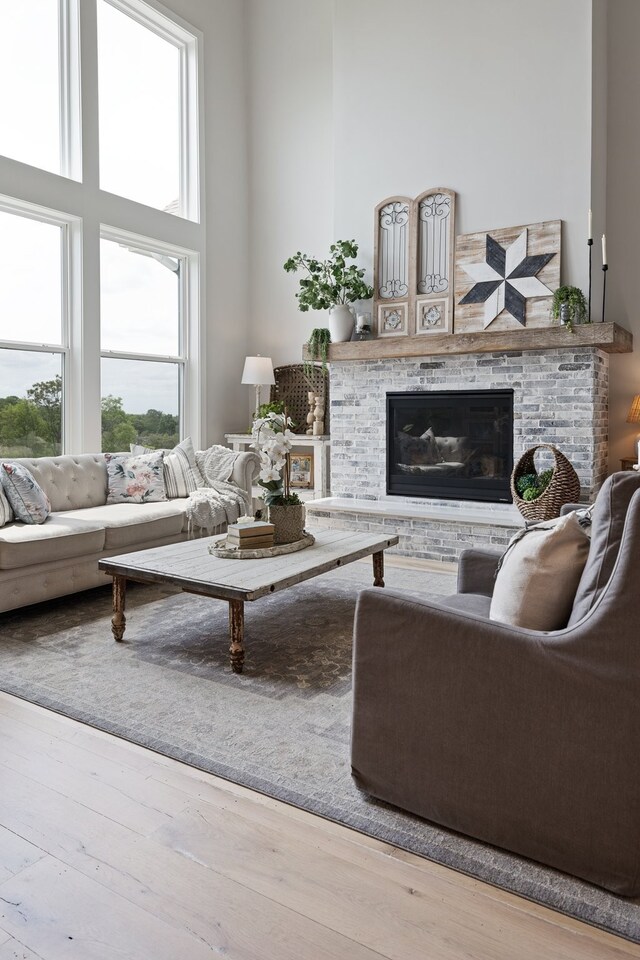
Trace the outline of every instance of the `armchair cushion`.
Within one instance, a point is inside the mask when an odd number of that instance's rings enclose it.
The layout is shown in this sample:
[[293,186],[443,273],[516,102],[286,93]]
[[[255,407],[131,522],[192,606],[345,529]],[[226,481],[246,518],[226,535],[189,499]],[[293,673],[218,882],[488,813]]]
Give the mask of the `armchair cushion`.
[[515,626],[541,631],[559,630],[565,627],[571,613],[577,588],[588,556],[590,541],[575,512],[554,520],[539,524],[517,533],[512,539],[504,555],[497,575],[490,608],[491,619]]

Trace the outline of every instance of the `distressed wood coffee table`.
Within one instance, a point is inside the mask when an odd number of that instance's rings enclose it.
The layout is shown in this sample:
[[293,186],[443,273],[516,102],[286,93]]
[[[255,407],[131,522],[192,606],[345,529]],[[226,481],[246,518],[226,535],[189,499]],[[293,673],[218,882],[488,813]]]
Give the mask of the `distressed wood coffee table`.
[[370,555],[373,559],[374,586],[384,587],[384,550],[398,543],[398,537],[385,537],[339,531],[324,530],[315,534],[316,540],[314,545],[297,553],[267,559],[253,560],[220,559],[208,554],[209,545],[225,536],[186,541],[100,560],[99,568],[113,577],[113,607],[112,632],[116,641],[122,641],[126,627],[125,606],[127,580],[155,583],[170,583],[185,592],[229,601],[230,658],[232,671],[242,673],[245,653],[244,640],[244,603],[284,589]]

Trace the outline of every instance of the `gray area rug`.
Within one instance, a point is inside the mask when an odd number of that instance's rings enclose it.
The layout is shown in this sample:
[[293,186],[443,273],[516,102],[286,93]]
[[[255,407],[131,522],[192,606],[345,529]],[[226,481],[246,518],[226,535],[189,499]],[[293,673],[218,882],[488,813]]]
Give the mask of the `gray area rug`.
[[[357,563],[246,606],[246,662],[243,676],[232,675],[228,664],[227,604],[152,586],[129,586],[125,643],[114,644],[110,631],[111,601],[108,587],[0,616],[0,688],[10,693],[396,845],[640,943],[640,902],[620,898],[557,872],[451,832],[366,797],[355,788],[350,777],[349,752],[352,623],[358,589],[371,584],[371,563]],[[454,592],[453,575],[387,567],[386,585],[434,597]]]

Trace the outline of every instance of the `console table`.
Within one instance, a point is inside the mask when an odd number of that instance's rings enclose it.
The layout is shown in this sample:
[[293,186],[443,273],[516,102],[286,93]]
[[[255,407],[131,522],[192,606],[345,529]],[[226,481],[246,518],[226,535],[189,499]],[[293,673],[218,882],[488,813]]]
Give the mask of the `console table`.
[[[313,449],[313,486],[315,496],[325,497],[329,495],[329,459],[331,440],[330,435],[314,436],[303,434],[295,434],[291,442],[293,447],[304,447]],[[252,445],[252,434],[225,434],[225,438],[235,452],[240,452]]]

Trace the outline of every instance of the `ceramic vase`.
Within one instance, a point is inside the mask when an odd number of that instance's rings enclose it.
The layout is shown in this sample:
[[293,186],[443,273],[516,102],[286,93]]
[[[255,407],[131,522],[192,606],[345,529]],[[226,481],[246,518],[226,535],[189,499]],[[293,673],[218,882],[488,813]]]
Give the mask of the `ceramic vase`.
[[328,324],[332,343],[345,342],[350,340],[353,331],[355,319],[352,309],[348,304],[339,304],[330,309]]
[[296,505],[270,505],[269,510],[269,520],[274,526],[274,541],[275,545],[291,543],[301,540],[303,536],[305,520],[305,504]]

